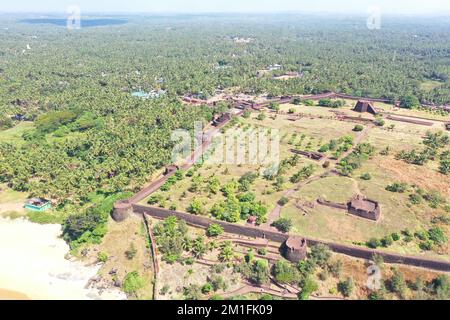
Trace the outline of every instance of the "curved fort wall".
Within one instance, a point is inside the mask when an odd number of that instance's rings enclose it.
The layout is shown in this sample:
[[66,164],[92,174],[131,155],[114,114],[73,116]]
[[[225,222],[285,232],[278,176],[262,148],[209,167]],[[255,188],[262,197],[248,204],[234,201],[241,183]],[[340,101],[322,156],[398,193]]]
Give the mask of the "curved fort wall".
[[[290,235],[249,226],[236,225],[190,214],[163,209],[134,204],[132,204],[133,212],[141,214],[146,214],[158,219],[164,219],[170,216],[175,216],[186,221],[190,225],[197,227],[206,228],[213,223],[221,225],[227,233],[231,233],[248,237],[259,238],[265,238],[272,241],[280,243],[285,243],[288,239]],[[441,271],[450,272],[450,262],[428,259],[419,257],[398,255],[381,251],[363,248],[347,245],[343,245],[309,238],[305,238],[306,242],[308,246],[319,244],[324,244],[330,247],[332,251],[358,258],[372,260],[374,254],[381,255],[386,263],[394,263],[403,264],[431,269]]]

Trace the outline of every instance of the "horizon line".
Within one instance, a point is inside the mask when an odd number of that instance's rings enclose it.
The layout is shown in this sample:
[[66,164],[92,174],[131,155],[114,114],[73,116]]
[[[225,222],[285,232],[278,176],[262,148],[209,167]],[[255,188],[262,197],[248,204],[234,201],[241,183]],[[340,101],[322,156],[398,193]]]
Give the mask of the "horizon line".
[[[82,12],[82,15],[93,14],[103,15],[112,14],[135,15],[162,14],[160,15],[180,15],[184,14],[191,15],[214,14],[242,14],[265,15],[287,14],[296,15],[300,14],[309,15],[319,14],[348,15],[367,15],[367,12],[355,11],[351,11],[347,12],[343,11],[300,11],[284,10],[262,11],[195,11],[156,10],[152,11],[86,11]],[[389,12],[381,13],[386,16],[445,16],[450,15],[450,9],[449,11],[421,12]],[[0,8],[0,14],[62,14],[66,15],[68,13],[64,11],[2,11]]]

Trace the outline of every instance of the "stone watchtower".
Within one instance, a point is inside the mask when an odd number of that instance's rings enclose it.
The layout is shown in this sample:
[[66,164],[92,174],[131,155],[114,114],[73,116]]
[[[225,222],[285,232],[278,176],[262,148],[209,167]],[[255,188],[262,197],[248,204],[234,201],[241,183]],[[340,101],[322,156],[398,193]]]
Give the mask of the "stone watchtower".
[[112,218],[117,222],[119,222],[123,221],[129,217],[129,216],[132,212],[133,211],[131,203],[127,200],[123,200],[121,201],[117,201],[114,205],[112,214]]
[[298,263],[298,262],[306,259],[307,257],[307,243],[306,239],[300,237],[294,236],[290,236],[286,242],[284,244],[282,248],[282,251],[285,257],[285,258],[294,263]]

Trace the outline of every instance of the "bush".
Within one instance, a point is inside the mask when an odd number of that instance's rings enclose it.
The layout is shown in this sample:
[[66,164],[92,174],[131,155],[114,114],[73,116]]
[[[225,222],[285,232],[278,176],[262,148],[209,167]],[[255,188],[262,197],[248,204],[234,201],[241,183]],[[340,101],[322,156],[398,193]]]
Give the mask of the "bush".
[[212,224],[208,227],[207,232],[207,236],[210,237],[217,237],[221,235],[224,231],[223,227],[217,224]]
[[274,266],[272,272],[272,273],[275,278],[277,282],[285,284],[296,284],[298,283],[300,279],[300,275],[297,269],[290,263],[284,260],[279,260]]
[[381,246],[382,245],[380,240],[379,240],[375,238],[371,238],[366,244],[369,248],[375,249]]
[[267,255],[267,249],[265,248],[259,248],[257,252],[258,252],[258,254],[263,256]]
[[204,212],[204,208],[202,202],[198,199],[194,199],[191,203],[187,210],[188,212],[196,215],[203,214]]
[[202,293],[201,289],[198,285],[192,284],[187,287],[184,287],[183,292],[184,295],[186,300],[199,300],[201,297]]
[[438,299],[443,300],[448,300],[450,293],[450,280],[448,276],[446,275],[439,275],[432,283],[434,291],[434,292],[437,296]]
[[423,198],[420,194],[414,193],[416,194],[411,194],[409,197],[410,202],[415,205],[417,205],[421,203],[422,203],[423,199]]
[[258,260],[254,263],[253,268],[253,270],[251,278],[252,281],[259,285],[265,284],[269,282],[270,276],[269,266],[267,260]]
[[323,268],[327,265],[328,262],[331,257],[331,251],[329,247],[323,244],[317,244],[311,248],[310,259],[316,263],[319,266]]
[[350,297],[353,291],[354,287],[353,279],[350,277],[349,277],[344,281],[342,281],[338,283],[338,289],[342,294],[345,297]]
[[125,278],[123,284],[123,288],[124,292],[130,295],[136,295],[138,291],[144,287],[145,286],[145,282],[143,278],[141,277],[137,271],[133,271],[135,272],[128,273]]
[[386,189],[387,191],[399,193],[403,193],[408,189],[408,185],[405,183],[394,183],[392,184],[387,186]]
[[437,227],[436,227],[434,228],[433,228],[428,231],[428,238],[435,244],[439,246],[440,246],[444,245],[448,243],[448,239],[444,232],[441,228]]
[[314,280],[309,277],[307,277],[301,284],[301,290],[298,295],[300,301],[301,300],[309,300],[311,294],[318,290],[318,285]]
[[204,294],[208,294],[212,292],[213,291],[213,287],[211,283],[206,283],[202,288],[202,293]]
[[97,260],[100,262],[105,263],[108,259],[109,258],[107,253],[103,252],[99,252],[97,256]]
[[406,282],[405,282],[403,274],[396,269],[395,268],[393,275],[391,279],[391,288],[392,292],[399,294],[400,297],[404,297],[405,292],[406,288]]
[[364,130],[364,126],[360,125],[356,125],[353,130],[353,131],[358,132],[360,132]]
[[286,197],[282,197],[278,202],[279,205],[281,206],[285,206],[289,201],[290,200]]
[[377,117],[374,121],[375,125],[379,126],[381,127],[385,125],[385,120],[380,117]]
[[288,233],[291,229],[293,225],[292,220],[288,218],[281,218],[276,221],[272,223],[272,226],[276,228],[281,232]]
[[420,104],[419,99],[415,96],[411,95],[407,95],[402,98],[400,102],[400,107],[410,109],[420,106]]
[[343,264],[342,260],[337,260],[329,265],[328,268],[330,272],[335,278],[339,278],[341,276],[343,269]]
[[359,177],[363,180],[366,180],[367,181],[372,179],[372,175],[371,177],[370,173],[365,173],[363,174]]
[[130,245],[129,249],[125,252],[126,257],[130,260],[134,259],[137,253],[137,250],[133,242]]
[[400,234],[398,233],[392,233],[391,238],[392,236],[393,241],[399,241],[400,239]]
[[384,237],[381,241],[383,247],[388,247],[392,245],[394,241],[393,240],[392,236],[391,235],[387,235],[389,236]]

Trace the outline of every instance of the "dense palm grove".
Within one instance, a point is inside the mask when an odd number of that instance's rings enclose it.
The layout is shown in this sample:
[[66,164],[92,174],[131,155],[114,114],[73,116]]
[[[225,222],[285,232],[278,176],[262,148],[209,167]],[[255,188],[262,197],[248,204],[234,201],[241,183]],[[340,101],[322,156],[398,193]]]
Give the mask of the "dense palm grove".
[[[181,104],[178,97],[185,94],[197,94],[209,97],[219,88],[236,88],[238,92],[280,94],[303,94],[333,91],[375,97],[399,98],[412,95],[424,102],[443,104],[449,102],[450,21],[435,20],[384,19],[381,30],[367,30],[365,18],[338,19],[330,16],[303,17],[291,16],[251,17],[233,16],[130,17],[125,25],[70,30],[52,25],[27,25],[12,17],[3,16],[0,20],[0,125],[4,130],[19,123],[13,116],[23,115],[25,120],[34,122],[33,128],[25,133],[20,144],[0,143],[0,181],[8,183],[13,189],[51,198],[63,207],[68,204],[80,205],[91,202],[95,194],[108,195],[139,188],[153,171],[170,162],[171,147],[170,134],[174,128],[191,128],[195,120],[209,121],[217,110],[187,107]],[[257,77],[257,71],[272,64],[283,64],[283,71],[299,71],[302,77],[284,81],[275,80],[270,77]],[[160,99],[143,100],[131,96],[132,91],[165,89],[168,93]],[[250,43],[236,43],[232,37],[253,38]],[[423,88],[427,81],[435,84],[430,88]]]

